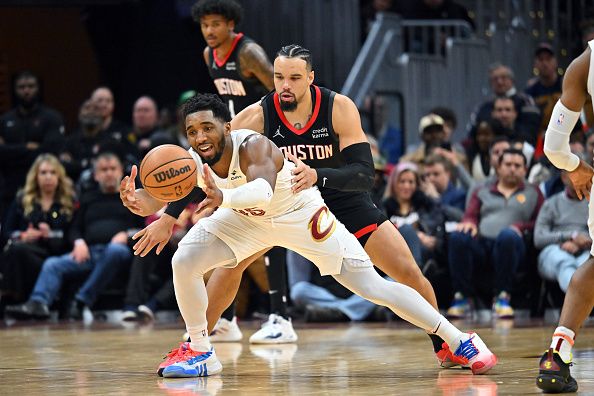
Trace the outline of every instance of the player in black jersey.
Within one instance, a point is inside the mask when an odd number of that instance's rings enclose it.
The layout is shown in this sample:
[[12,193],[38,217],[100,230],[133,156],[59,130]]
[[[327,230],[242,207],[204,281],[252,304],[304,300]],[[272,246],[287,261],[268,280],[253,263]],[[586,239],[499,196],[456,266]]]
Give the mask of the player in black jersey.
[[233,31],[241,20],[242,14],[241,6],[233,0],[201,0],[192,7],[192,15],[195,21],[200,24],[201,30],[207,45],[204,50],[203,55],[210,75],[219,94],[227,103],[232,117],[249,105],[257,101],[268,92],[274,88],[271,63],[262,47],[242,33]]
[[[272,65],[262,47],[242,33],[235,32],[235,27],[241,22],[242,8],[235,0],[201,0],[192,7],[193,18],[200,25],[203,36],[207,43],[203,53],[209,73],[219,94],[227,104],[232,117],[249,105],[258,101],[274,88]],[[268,323],[274,323],[276,327],[281,326],[283,336],[269,341],[261,331],[251,336],[250,342],[254,343],[273,341],[277,343],[295,342],[297,338],[286,311],[286,278],[284,262],[285,248],[276,248],[268,253],[265,261],[269,282],[271,313]],[[222,315],[223,320],[219,321],[211,337],[215,341],[238,341],[243,337],[236,323],[234,303]],[[275,335],[280,332],[275,330]]]
[[[309,51],[297,45],[282,47],[274,62],[274,74],[275,92],[268,95],[262,101],[249,106],[232,120],[232,130],[246,128],[265,133],[297,166],[294,172],[295,193],[317,184],[331,212],[359,239],[375,265],[392,278],[417,290],[433,307],[438,308],[432,286],[423,275],[401,235],[383,213],[372,203],[369,192],[373,184],[374,172],[371,150],[361,126],[360,115],[354,103],[347,97],[313,84],[314,78]],[[242,272],[249,264],[246,260],[233,269],[217,269],[209,282],[209,300],[217,302],[209,306],[209,321],[216,317],[234,298]],[[459,363],[452,360],[452,355],[446,343],[435,335],[430,335],[440,364],[448,368]]]

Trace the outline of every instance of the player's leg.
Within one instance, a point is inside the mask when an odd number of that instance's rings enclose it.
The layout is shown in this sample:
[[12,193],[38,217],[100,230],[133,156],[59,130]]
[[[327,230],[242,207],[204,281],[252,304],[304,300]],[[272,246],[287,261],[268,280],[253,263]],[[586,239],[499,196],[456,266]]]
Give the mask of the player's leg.
[[242,274],[248,266],[268,250],[263,250],[243,260],[235,268],[216,268],[211,275],[207,284],[207,291],[209,300],[209,304],[207,310],[208,326],[208,330],[212,331],[215,325],[223,313],[232,303],[235,298],[241,282]]
[[275,344],[292,343],[296,342],[298,337],[293,328],[292,322],[287,313],[287,307],[286,266],[286,248],[275,247],[266,254],[266,261],[265,261],[269,284],[270,308],[270,314],[268,320],[262,325],[261,329],[254,333],[249,339],[250,343],[257,344]]
[[423,274],[414,259],[406,243],[398,231],[390,221],[386,221],[379,225],[377,230],[372,233],[364,246],[365,250],[373,263],[376,266],[393,279],[416,290],[436,309],[438,309],[435,293],[431,284]]
[[572,277],[564,301],[559,322],[559,326],[555,329],[549,349],[543,355],[540,362],[540,370],[536,382],[537,386],[547,392],[577,392],[578,385],[570,374],[570,366],[572,359],[572,349],[575,336],[594,306],[594,261],[594,257],[591,255],[584,264],[579,267]]
[[362,297],[377,304],[386,306],[399,316],[416,326],[432,334],[436,334],[447,342],[454,350],[454,357],[471,368],[474,374],[483,374],[496,364],[497,359],[486,346],[477,334],[461,332],[436,310],[415,290],[403,284],[388,281],[384,279],[374,270],[370,261],[344,258],[340,274],[332,276],[341,284]]
[[183,343],[179,350],[172,353],[165,362],[160,365],[158,373],[166,377],[195,377],[215,374],[221,371],[222,367],[215,354],[208,337],[206,313],[208,302],[208,297],[204,280],[204,275],[213,268],[236,265],[237,261],[235,254],[229,246],[213,234],[205,230],[201,223],[197,223],[180,242],[172,260],[173,280],[177,302],[188,332],[191,338],[191,343]]

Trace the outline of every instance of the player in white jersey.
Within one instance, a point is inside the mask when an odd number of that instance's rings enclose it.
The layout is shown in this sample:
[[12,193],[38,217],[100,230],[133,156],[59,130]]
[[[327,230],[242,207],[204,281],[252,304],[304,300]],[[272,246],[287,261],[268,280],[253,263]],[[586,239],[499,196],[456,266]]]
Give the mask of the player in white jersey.
[[[588,223],[590,238],[594,240],[594,203],[591,199],[592,180],[594,173],[592,166],[580,159],[570,151],[569,141],[570,135],[577,122],[588,95],[594,96],[594,40],[589,42],[584,52],[571,62],[564,77],[561,97],[554,107],[545,136],[544,152],[554,165],[569,172],[569,176],[579,198],[590,198]],[[550,347],[541,358],[539,374],[536,381],[537,386],[547,393],[576,392],[578,387],[576,380],[569,374],[572,357],[571,351],[576,334],[594,307],[594,244],[590,252],[590,256],[585,263],[578,268],[572,277],[565,298],[558,326],[554,331]]]
[[[217,267],[237,265],[240,261],[276,245],[293,250],[315,263],[323,275],[331,275],[340,283],[355,293],[371,301],[388,307],[401,317],[430,333],[440,335],[455,351],[452,358],[469,366],[475,374],[485,373],[496,364],[497,359],[475,333],[463,333],[450,323],[412,288],[398,283],[385,280],[377,273],[363,248],[326,207],[316,186],[297,193],[292,192],[292,170],[296,166],[284,159],[281,152],[268,138],[249,130],[231,131],[229,110],[217,96],[205,94],[192,97],[184,106],[187,137],[191,147],[190,152],[199,166],[197,183],[204,192],[204,198],[198,206],[197,211],[217,211],[198,221],[180,242],[172,261],[176,298],[192,341],[171,352],[157,372],[166,377],[190,377],[212,375],[221,371],[222,367],[208,338],[206,312],[208,299],[203,278],[205,273]],[[135,213],[145,215],[161,205],[141,190],[135,193],[133,180],[136,172],[135,167],[130,176],[122,181],[120,192],[124,205]],[[154,243],[141,231],[134,238],[141,237],[134,247],[135,253],[144,252]]]

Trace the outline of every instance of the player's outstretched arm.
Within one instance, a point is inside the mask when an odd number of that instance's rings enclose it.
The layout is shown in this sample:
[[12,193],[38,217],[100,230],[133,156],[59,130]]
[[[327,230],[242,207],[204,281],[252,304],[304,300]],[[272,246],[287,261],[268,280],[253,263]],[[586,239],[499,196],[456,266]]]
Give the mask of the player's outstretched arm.
[[245,77],[255,77],[269,90],[274,89],[273,71],[273,67],[264,50],[261,46],[256,43],[252,42],[244,46],[243,46],[239,54],[239,57],[241,72]]
[[591,52],[588,48],[570,64],[564,77],[562,95],[554,107],[545,136],[544,151],[549,159],[556,167],[569,171],[569,176],[576,191],[578,198],[582,199],[585,195],[589,199],[594,169],[588,164],[571,152],[569,144],[570,136],[579,118],[588,94],[587,85]]
[[[345,191],[369,191],[373,187],[375,174],[371,149],[361,125],[360,115],[354,103],[344,95],[336,94],[332,114],[332,120],[334,131],[338,136],[341,153],[347,164],[340,168],[318,168],[314,170],[316,174],[315,181],[316,186]],[[298,180],[300,175],[294,171],[295,176]],[[311,186],[305,184],[306,188]]]
[[137,169],[136,165],[133,165],[130,175],[123,178],[120,185],[120,197],[124,206],[130,210],[131,212],[140,216],[148,216],[157,212],[165,205],[165,202],[160,201],[152,197],[142,188],[136,189],[135,186],[135,180],[137,173]]

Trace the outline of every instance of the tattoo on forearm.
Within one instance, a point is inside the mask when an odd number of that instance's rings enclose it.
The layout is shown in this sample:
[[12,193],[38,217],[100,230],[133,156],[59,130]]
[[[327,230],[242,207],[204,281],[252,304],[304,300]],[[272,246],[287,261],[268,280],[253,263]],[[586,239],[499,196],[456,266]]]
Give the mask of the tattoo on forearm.
[[255,44],[248,44],[242,48],[239,54],[239,58],[241,70],[240,69],[241,74],[248,78],[252,77],[256,77],[266,88],[271,89],[273,88],[273,74],[272,65],[263,49],[259,46]]

